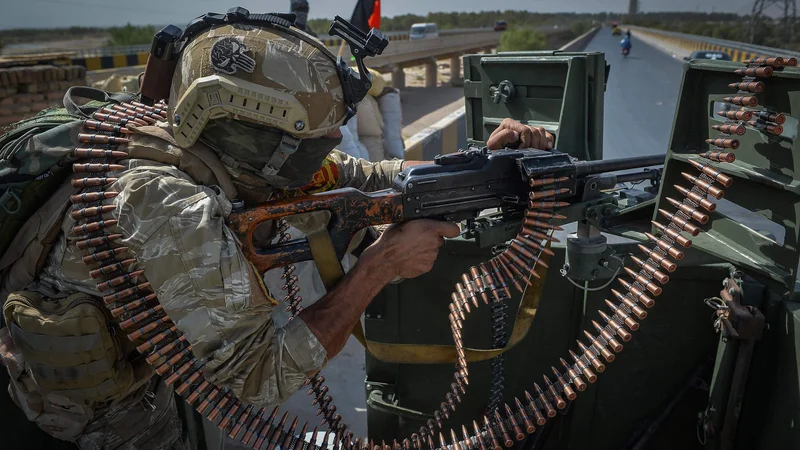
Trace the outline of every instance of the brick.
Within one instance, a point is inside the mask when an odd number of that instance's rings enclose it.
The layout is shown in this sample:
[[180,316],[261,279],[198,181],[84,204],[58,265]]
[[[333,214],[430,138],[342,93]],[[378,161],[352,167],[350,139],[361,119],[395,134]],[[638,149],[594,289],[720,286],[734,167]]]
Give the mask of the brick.
[[18,84],[16,80],[16,75],[13,70],[9,69],[4,70],[0,71],[0,83],[5,86],[14,86]]
[[27,113],[32,111],[31,104],[29,103],[19,103],[12,106],[8,106],[16,113]]
[[5,106],[12,105],[16,103],[16,96],[9,96],[0,100],[0,106]]
[[37,93],[39,89],[39,85],[36,83],[26,83],[28,84],[24,84],[20,85],[19,92],[22,93]]
[[12,124],[20,121],[28,117],[30,117],[30,115],[26,114],[16,114],[18,115],[6,116],[0,116],[0,126],[3,126]]
[[51,106],[52,106],[52,103],[43,101],[39,102],[33,103],[30,104],[31,111],[36,112],[38,112]]
[[30,70],[26,68],[17,68],[16,72],[17,82],[19,84],[25,84],[30,83],[34,81]]
[[15,104],[26,104],[31,103],[31,100],[30,95],[32,94],[18,94],[12,97],[14,105]]
[[13,108],[14,107],[4,106],[0,108],[0,117],[4,116],[8,116],[16,113],[15,112]]
[[45,99],[48,100],[59,100],[63,99],[65,92],[59,91],[50,91],[45,94]]

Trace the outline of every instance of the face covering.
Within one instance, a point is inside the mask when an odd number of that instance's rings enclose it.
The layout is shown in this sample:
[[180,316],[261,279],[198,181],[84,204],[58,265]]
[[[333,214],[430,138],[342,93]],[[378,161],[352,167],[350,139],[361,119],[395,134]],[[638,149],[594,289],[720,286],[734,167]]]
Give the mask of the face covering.
[[[311,182],[314,174],[319,170],[324,159],[341,142],[341,138],[319,138],[299,140],[277,129],[247,122],[225,118],[210,121],[202,132],[200,140],[216,152],[224,164],[235,171],[245,171],[264,180],[273,187],[284,189],[297,189]],[[286,159],[272,157],[279,151],[290,153]],[[274,167],[280,164],[277,173],[270,169],[270,162]]]

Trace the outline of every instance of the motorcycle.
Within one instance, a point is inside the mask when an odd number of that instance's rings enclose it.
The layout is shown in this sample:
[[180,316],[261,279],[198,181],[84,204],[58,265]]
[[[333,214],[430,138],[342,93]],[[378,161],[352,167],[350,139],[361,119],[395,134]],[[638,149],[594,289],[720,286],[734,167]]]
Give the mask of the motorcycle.
[[630,41],[629,38],[624,38],[620,43],[621,48],[621,52],[624,58],[628,58],[627,57],[630,52],[630,49],[632,46]]

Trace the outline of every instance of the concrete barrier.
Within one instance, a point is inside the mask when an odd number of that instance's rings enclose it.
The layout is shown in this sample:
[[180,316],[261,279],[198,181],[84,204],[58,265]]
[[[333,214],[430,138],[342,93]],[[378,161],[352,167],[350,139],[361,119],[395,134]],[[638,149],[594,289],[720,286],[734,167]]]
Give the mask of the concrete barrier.
[[688,53],[696,51],[711,51],[728,53],[734,61],[745,62],[758,57],[772,56],[795,57],[800,59],[800,53],[791,51],[737,42],[680,33],[647,28],[637,26],[627,25],[625,26],[638,33],[683,49]]
[[[451,153],[466,147],[466,110],[464,106],[429,127],[424,129],[405,141],[405,160],[431,160],[437,155]],[[561,47],[558,51],[582,51],[601,28],[596,27]]]

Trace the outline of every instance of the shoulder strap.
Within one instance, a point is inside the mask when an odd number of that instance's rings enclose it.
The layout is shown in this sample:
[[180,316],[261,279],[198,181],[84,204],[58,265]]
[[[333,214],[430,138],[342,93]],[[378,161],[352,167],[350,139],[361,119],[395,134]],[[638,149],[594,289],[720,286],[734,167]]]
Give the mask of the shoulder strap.
[[120,103],[133,101],[136,97],[135,94],[125,92],[110,94],[102,90],[86,86],[73,86],[67,90],[63,99],[63,106],[67,109],[68,113],[80,115],[89,118],[93,112],[97,109],[96,107],[80,106],[74,101],[74,97],[80,97],[104,103]]
[[[407,364],[432,364],[455,363],[458,357],[456,347],[443,345],[400,344],[384,343],[366,340],[360,320],[358,321],[351,333],[373,357],[385,362]],[[505,347],[491,350],[482,349],[464,348],[466,361],[472,362],[489,360],[509,350],[519,344],[528,333],[536,314],[545,282],[549,255],[542,253],[542,261],[546,264],[537,264],[535,270],[539,276],[530,275],[531,284],[523,294],[510,338]],[[326,289],[331,290],[345,274],[335,254],[329,233],[324,229],[307,236],[314,260]]]

